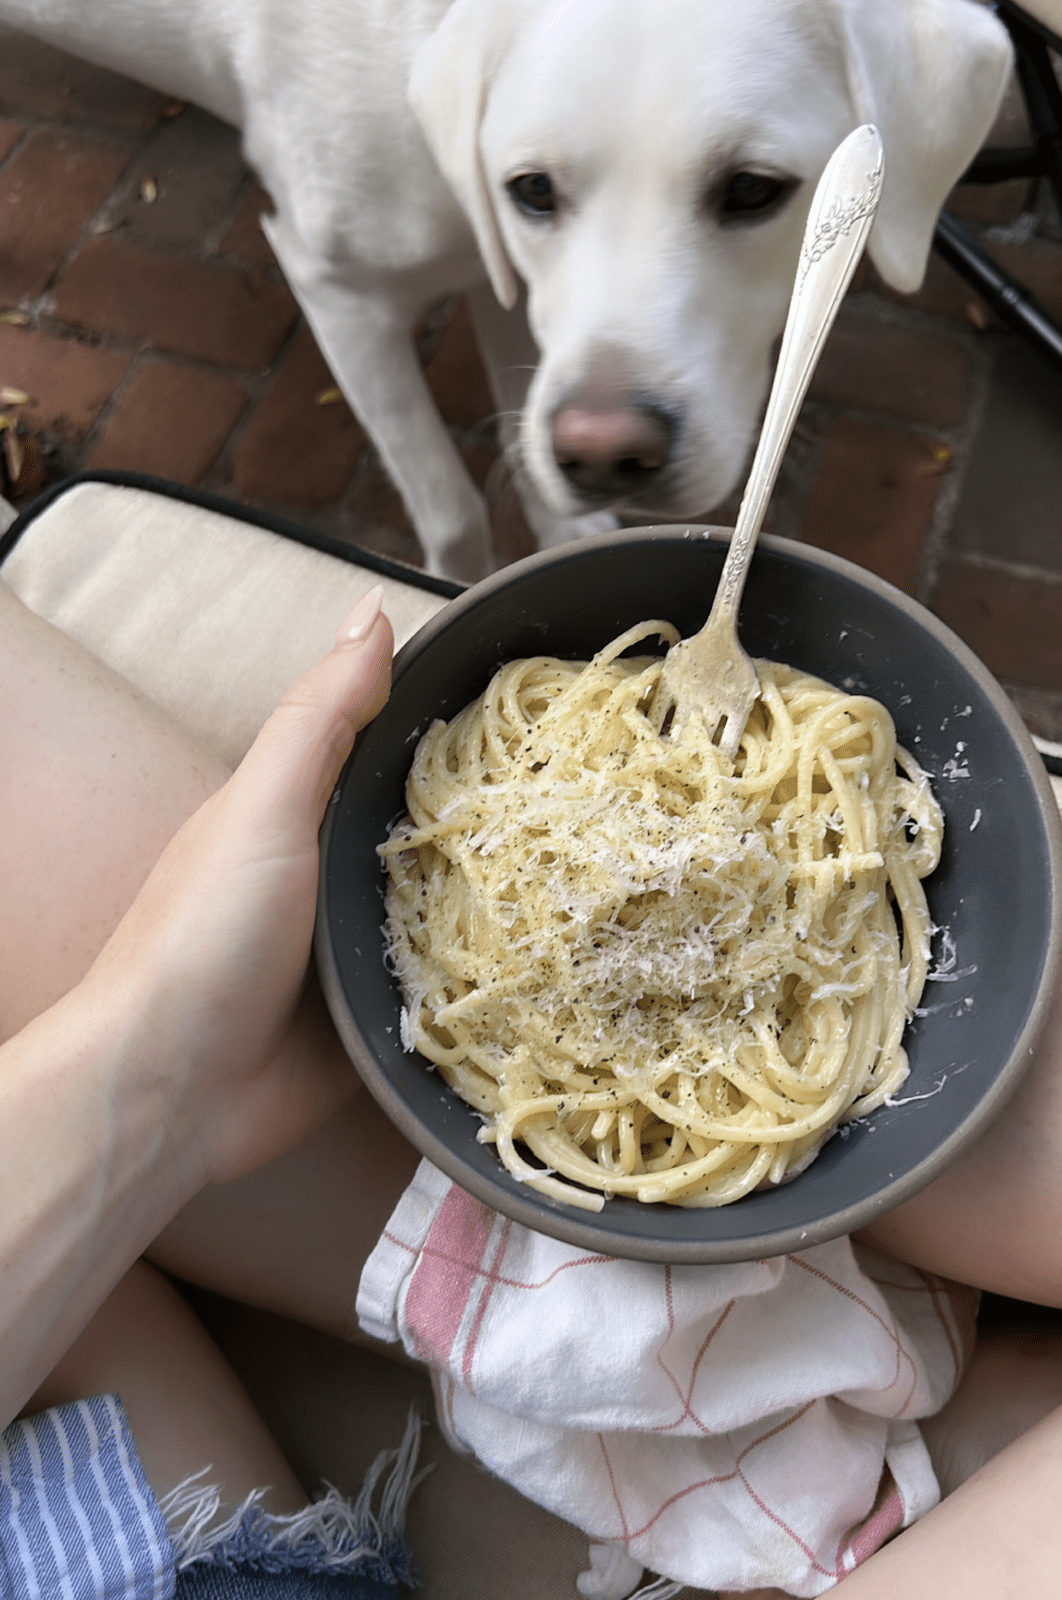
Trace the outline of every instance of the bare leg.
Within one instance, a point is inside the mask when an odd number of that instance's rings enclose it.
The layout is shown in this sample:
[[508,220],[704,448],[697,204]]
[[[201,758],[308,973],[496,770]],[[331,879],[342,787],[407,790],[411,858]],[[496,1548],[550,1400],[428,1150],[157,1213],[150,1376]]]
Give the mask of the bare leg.
[[[12,1036],[81,979],[176,829],[227,776],[225,768],[119,676],[25,608],[0,581],[0,985],[0,1038]],[[415,1167],[415,1156],[363,1091],[311,1142],[258,1175],[204,1192],[159,1244],[158,1261],[191,1280],[348,1336],[353,1330],[353,1302],[360,1270]],[[320,1005],[306,1047],[334,1052],[340,1047]]]
[[415,1172],[418,1158],[363,1089],[318,1131],[287,1156],[237,1182],[203,1190],[157,1238],[149,1253],[156,1263],[187,1281],[316,1327],[336,1337],[368,1343],[401,1360],[401,1346],[380,1346],[359,1333],[354,1308],[360,1274],[396,1203]]
[[895,1600],[901,1596],[933,1596],[935,1600],[999,1600],[1003,1597],[1044,1597],[1057,1593],[1062,1560],[1062,1525],[1057,1514],[1058,1485],[1062,1478],[1062,1411],[1057,1411],[1016,1441],[925,1517],[843,1581],[844,1600]]
[[0,909],[0,1038],[10,1037],[80,980],[177,828],[227,776],[226,770],[119,676],[25,608],[0,581]]
[[997,1293],[1050,1306],[1062,1306],[1062,989],[1060,985],[1039,1049],[1023,1081],[995,1123],[971,1149],[925,1191],[862,1231],[860,1237],[878,1248],[920,1267]]
[[24,1415],[96,1394],[120,1394],[148,1481],[159,1499],[188,1477],[209,1466],[207,1481],[218,1486],[222,1499],[221,1511],[235,1509],[253,1489],[269,1488],[263,1504],[275,1514],[295,1512],[309,1501],[229,1365],[185,1303],[153,1269],[138,1263],[125,1275],[23,1411]]
[[940,1412],[922,1424],[922,1430],[943,1495],[950,1494],[1012,1443],[1062,1406],[1062,1330],[1042,1324],[1024,1323],[1005,1328],[987,1330],[981,1334],[970,1363],[954,1395]]

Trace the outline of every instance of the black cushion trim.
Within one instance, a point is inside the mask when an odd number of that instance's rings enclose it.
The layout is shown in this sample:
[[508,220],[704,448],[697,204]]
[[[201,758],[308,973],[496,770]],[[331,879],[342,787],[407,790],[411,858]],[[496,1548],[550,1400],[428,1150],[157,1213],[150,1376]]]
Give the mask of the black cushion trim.
[[24,509],[0,539],[0,566],[33,521],[66,492],[77,485],[95,482],[143,490],[198,507],[277,534],[332,556],[403,583],[449,598],[461,595],[466,585],[426,574],[419,570],[317,532],[285,519],[200,490],[185,487],[152,475],[106,470],[89,470],[74,474],[51,486]]

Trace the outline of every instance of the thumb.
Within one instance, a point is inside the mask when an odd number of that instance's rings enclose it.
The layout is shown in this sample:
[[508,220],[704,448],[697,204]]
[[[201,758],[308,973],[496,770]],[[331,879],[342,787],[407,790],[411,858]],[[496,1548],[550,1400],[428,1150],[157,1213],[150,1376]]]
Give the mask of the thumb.
[[388,699],[394,635],[382,608],[383,590],[379,585],[362,597],[340,624],[332,651],[287,689],[230,782],[258,805],[269,795],[275,824],[316,835],[328,800],[359,730],[375,717]]

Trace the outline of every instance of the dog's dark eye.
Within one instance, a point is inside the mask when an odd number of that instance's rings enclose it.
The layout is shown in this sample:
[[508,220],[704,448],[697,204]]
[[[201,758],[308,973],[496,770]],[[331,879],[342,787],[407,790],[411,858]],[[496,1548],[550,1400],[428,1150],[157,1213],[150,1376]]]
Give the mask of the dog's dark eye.
[[530,215],[541,216],[552,214],[557,209],[552,180],[545,172],[528,172],[511,179],[506,186],[509,194],[518,208]]
[[723,221],[757,217],[777,207],[795,188],[793,180],[751,171],[737,171],[728,176],[716,197],[716,207]]

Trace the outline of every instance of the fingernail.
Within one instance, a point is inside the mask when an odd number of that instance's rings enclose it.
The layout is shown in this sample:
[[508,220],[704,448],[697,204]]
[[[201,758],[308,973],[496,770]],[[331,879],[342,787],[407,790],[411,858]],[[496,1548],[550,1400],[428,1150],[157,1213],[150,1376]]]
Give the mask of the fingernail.
[[363,596],[347,615],[340,627],[337,637],[337,642],[360,641],[368,635],[381,611],[384,591],[381,585],[377,585]]

